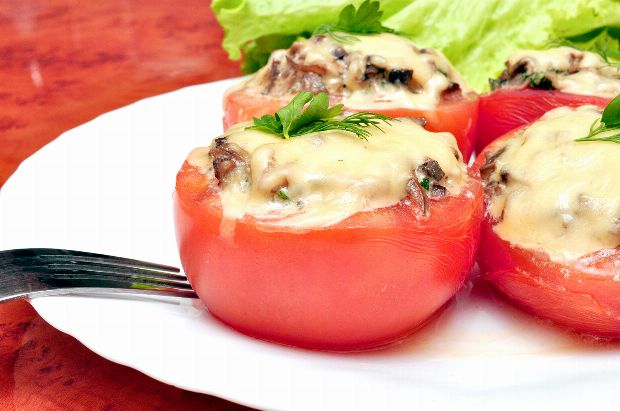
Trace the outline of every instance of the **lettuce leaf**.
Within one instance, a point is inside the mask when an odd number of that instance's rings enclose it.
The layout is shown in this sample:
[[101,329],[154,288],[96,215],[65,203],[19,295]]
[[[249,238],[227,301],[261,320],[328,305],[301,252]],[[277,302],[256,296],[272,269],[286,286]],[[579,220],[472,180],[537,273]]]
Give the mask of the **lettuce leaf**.
[[[512,51],[525,48],[542,49],[559,40],[566,39],[576,44],[590,47],[598,41],[606,44],[611,56],[620,52],[616,35],[620,32],[620,2],[612,0],[460,0],[381,0],[381,8],[384,12],[383,24],[408,36],[419,45],[433,47],[443,51],[475,89],[484,90],[488,85],[488,79],[502,71],[504,62]],[[277,48],[286,48],[299,36],[306,36],[321,24],[333,23],[344,6],[351,3],[358,5],[361,1],[341,0],[213,0],[212,7],[225,32],[223,46],[233,60],[245,56],[244,69],[251,72],[264,65],[270,52]]]

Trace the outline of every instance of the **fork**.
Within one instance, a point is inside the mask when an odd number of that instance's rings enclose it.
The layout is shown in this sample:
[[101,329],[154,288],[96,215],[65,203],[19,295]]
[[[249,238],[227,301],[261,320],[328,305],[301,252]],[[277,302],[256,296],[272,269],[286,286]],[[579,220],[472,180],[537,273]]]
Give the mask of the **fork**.
[[178,268],[136,260],[100,254],[60,249],[37,248],[0,251],[0,302],[21,298],[78,293],[122,293],[149,294],[193,298],[197,297],[187,279]]

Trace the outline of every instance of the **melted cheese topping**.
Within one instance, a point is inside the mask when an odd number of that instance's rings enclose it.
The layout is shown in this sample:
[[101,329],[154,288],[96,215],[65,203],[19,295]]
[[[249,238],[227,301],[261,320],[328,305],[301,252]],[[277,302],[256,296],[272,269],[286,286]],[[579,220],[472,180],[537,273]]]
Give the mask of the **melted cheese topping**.
[[510,56],[507,63],[508,67],[515,67],[524,62],[527,62],[527,74],[542,73],[551,81],[554,88],[567,93],[586,95],[594,95],[604,97],[614,97],[620,93],[620,72],[617,68],[609,66],[600,55],[590,52],[581,51],[568,47],[560,47],[541,51],[531,50],[524,50],[516,52]]
[[[241,175],[220,186],[219,192],[226,220],[233,221],[247,214],[266,222],[269,226],[303,230],[331,225],[361,211],[367,211],[396,204],[407,196],[406,187],[418,167],[429,159],[436,160],[445,174],[440,182],[449,195],[457,195],[468,179],[467,168],[460,157],[454,137],[448,133],[431,133],[408,119],[402,119],[389,126],[381,126],[385,133],[375,129],[366,142],[347,132],[332,131],[295,137],[287,140],[265,132],[244,129],[247,125],[237,125],[227,131],[227,142],[238,146],[249,154],[250,175]],[[191,165],[204,168],[206,173],[213,173],[207,147],[193,151],[188,158]],[[283,200],[275,193],[284,186],[289,200]]]
[[[340,44],[328,35],[320,36],[295,42],[289,50],[278,50],[273,52],[267,65],[239,87],[255,89],[266,94],[277,95],[292,95],[304,88],[315,92],[324,90],[350,108],[406,108],[429,109],[435,107],[440,100],[443,92],[458,84],[463,94],[474,92],[442,53],[430,48],[420,49],[408,39],[392,34],[383,33],[374,35],[354,35],[358,40]],[[395,70],[400,71],[410,70],[410,81],[389,81],[390,73]],[[370,65],[382,71],[372,79],[368,77],[366,68]]]
[[584,106],[576,109],[563,107],[551,111],[514,138],[507,142],[505,151],[497,157],[495,170],[489,180],[497,182],[504,180],[500,194],[492,197],[489,206],[489,212],[499,223],[494,226],[495,232],[503,239],[528,249],[545,251],[555,260],[572,259],[606,248],[613,248],[620,245],[620,148],[619,144],[604,142],[575,142],[574,139],[586,136],[592,123],[601,115],[594,106]]

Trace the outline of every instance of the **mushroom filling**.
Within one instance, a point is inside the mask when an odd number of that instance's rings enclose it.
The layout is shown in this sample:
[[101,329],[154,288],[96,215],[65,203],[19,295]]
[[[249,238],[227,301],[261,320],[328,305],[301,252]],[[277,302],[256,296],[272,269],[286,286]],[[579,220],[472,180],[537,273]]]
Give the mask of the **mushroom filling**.
[[204,170],[206,176],[213,184],[221,199],[224,217],[233,221],[248,214],[270,225],[302,230],[334,224],[356,213],[395,205],[400,203],[410,205],[414,218],[425,219],[432,213],[433,202],[445,196],[459,195],[468,180],[467,168],[458,152],[454,137],[448,133],[431,133],[410,119],[401,119],[388,126],[382,126],[382,131],[375,129],[366,141],[343,131],[328,131],[284,139],[279,136],[238,125],[228,130],[226,136],[216,139],[210,147],[195,150],[188,158],[189,163]]
[[208,153],[211,161],[215,179],[217,180],[219,185],[223,185],[229,182],[229,176],[231,173],[236,174],[243,173],[247,174],[249,171],[249,165],[248,163],[249,157],[247,152],[234,143],[229,143],[225,137],[215,139]]
[[511,55],[506,63],[506,68],[497,79],[490,79],[491,90],[510,88],[528,88],[547,90],[557,90],[568,93],[606,97],[614,97],[620,93],[620,72],[617,67],[612,67],[600,56],[594,53],[581,51],[570,47],[560,47],[542,51],[530,50],[519,51]]
[[528,249],[546,252],[553,260],[575,259],[601,250],[620,246],[620,185],[616,182],[620,173],[620,144],[596,142],[577,142],[573,140],[587,135],[591,124],[602,114],[595,106],[583,106],[575,109],[564,107],[550,111],[539,120],[517,134],[496,151],[487,153],[485,163],[480,169],[489,216],[494,222],[493,230],[504,240]]
[[326,92],[349,107],[388,107],[431,108],[441,101],[458,99],[473,92],[443,54],[431,48],[420,49],[407,39],[392,34],[356,35],[357,40],[346,44],[340,44],[328,35],[318,35],[306,40],[298,40],[287,50],[278,50],[272,53],[268,64],[239,87],[250,89],[259,93],[282,97],[291,95],[302,90],[317,92]]

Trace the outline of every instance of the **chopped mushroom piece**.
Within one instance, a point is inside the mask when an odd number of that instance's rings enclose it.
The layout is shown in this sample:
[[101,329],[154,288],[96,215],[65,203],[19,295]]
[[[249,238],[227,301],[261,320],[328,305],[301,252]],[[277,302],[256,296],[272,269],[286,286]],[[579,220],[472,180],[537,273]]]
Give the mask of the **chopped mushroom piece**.
[[430,160],[430,159],[418,167],[419,169],[424,172],[427,176],[435,181],[440,181],[445,175],[439,164],[436,160]]
[[419,212],[421,216],[428,216],[430,209],[428,197],[425,190],[420,184],[415,176],[414,176],[407,181],[406,191],[408,195],[408,199],[415,205],[419,208]]
[[227,142],[226,136],[215,140],[214,143],[209,151],[209,155],[212,160],[212,163],[215,177],[218,181],[219,185],[225,184],[229,174],[239,167],[247,168],[249,158],[248,153],[236,144]]
[[420,181],[426,180],[428,183],[428,195],[432,198],[442,197],[447,194],[446,188],[442,185],[437,183],[445,179],[446,175],[437,161],[432,159],[428,159],[416,169],[416,174]]

